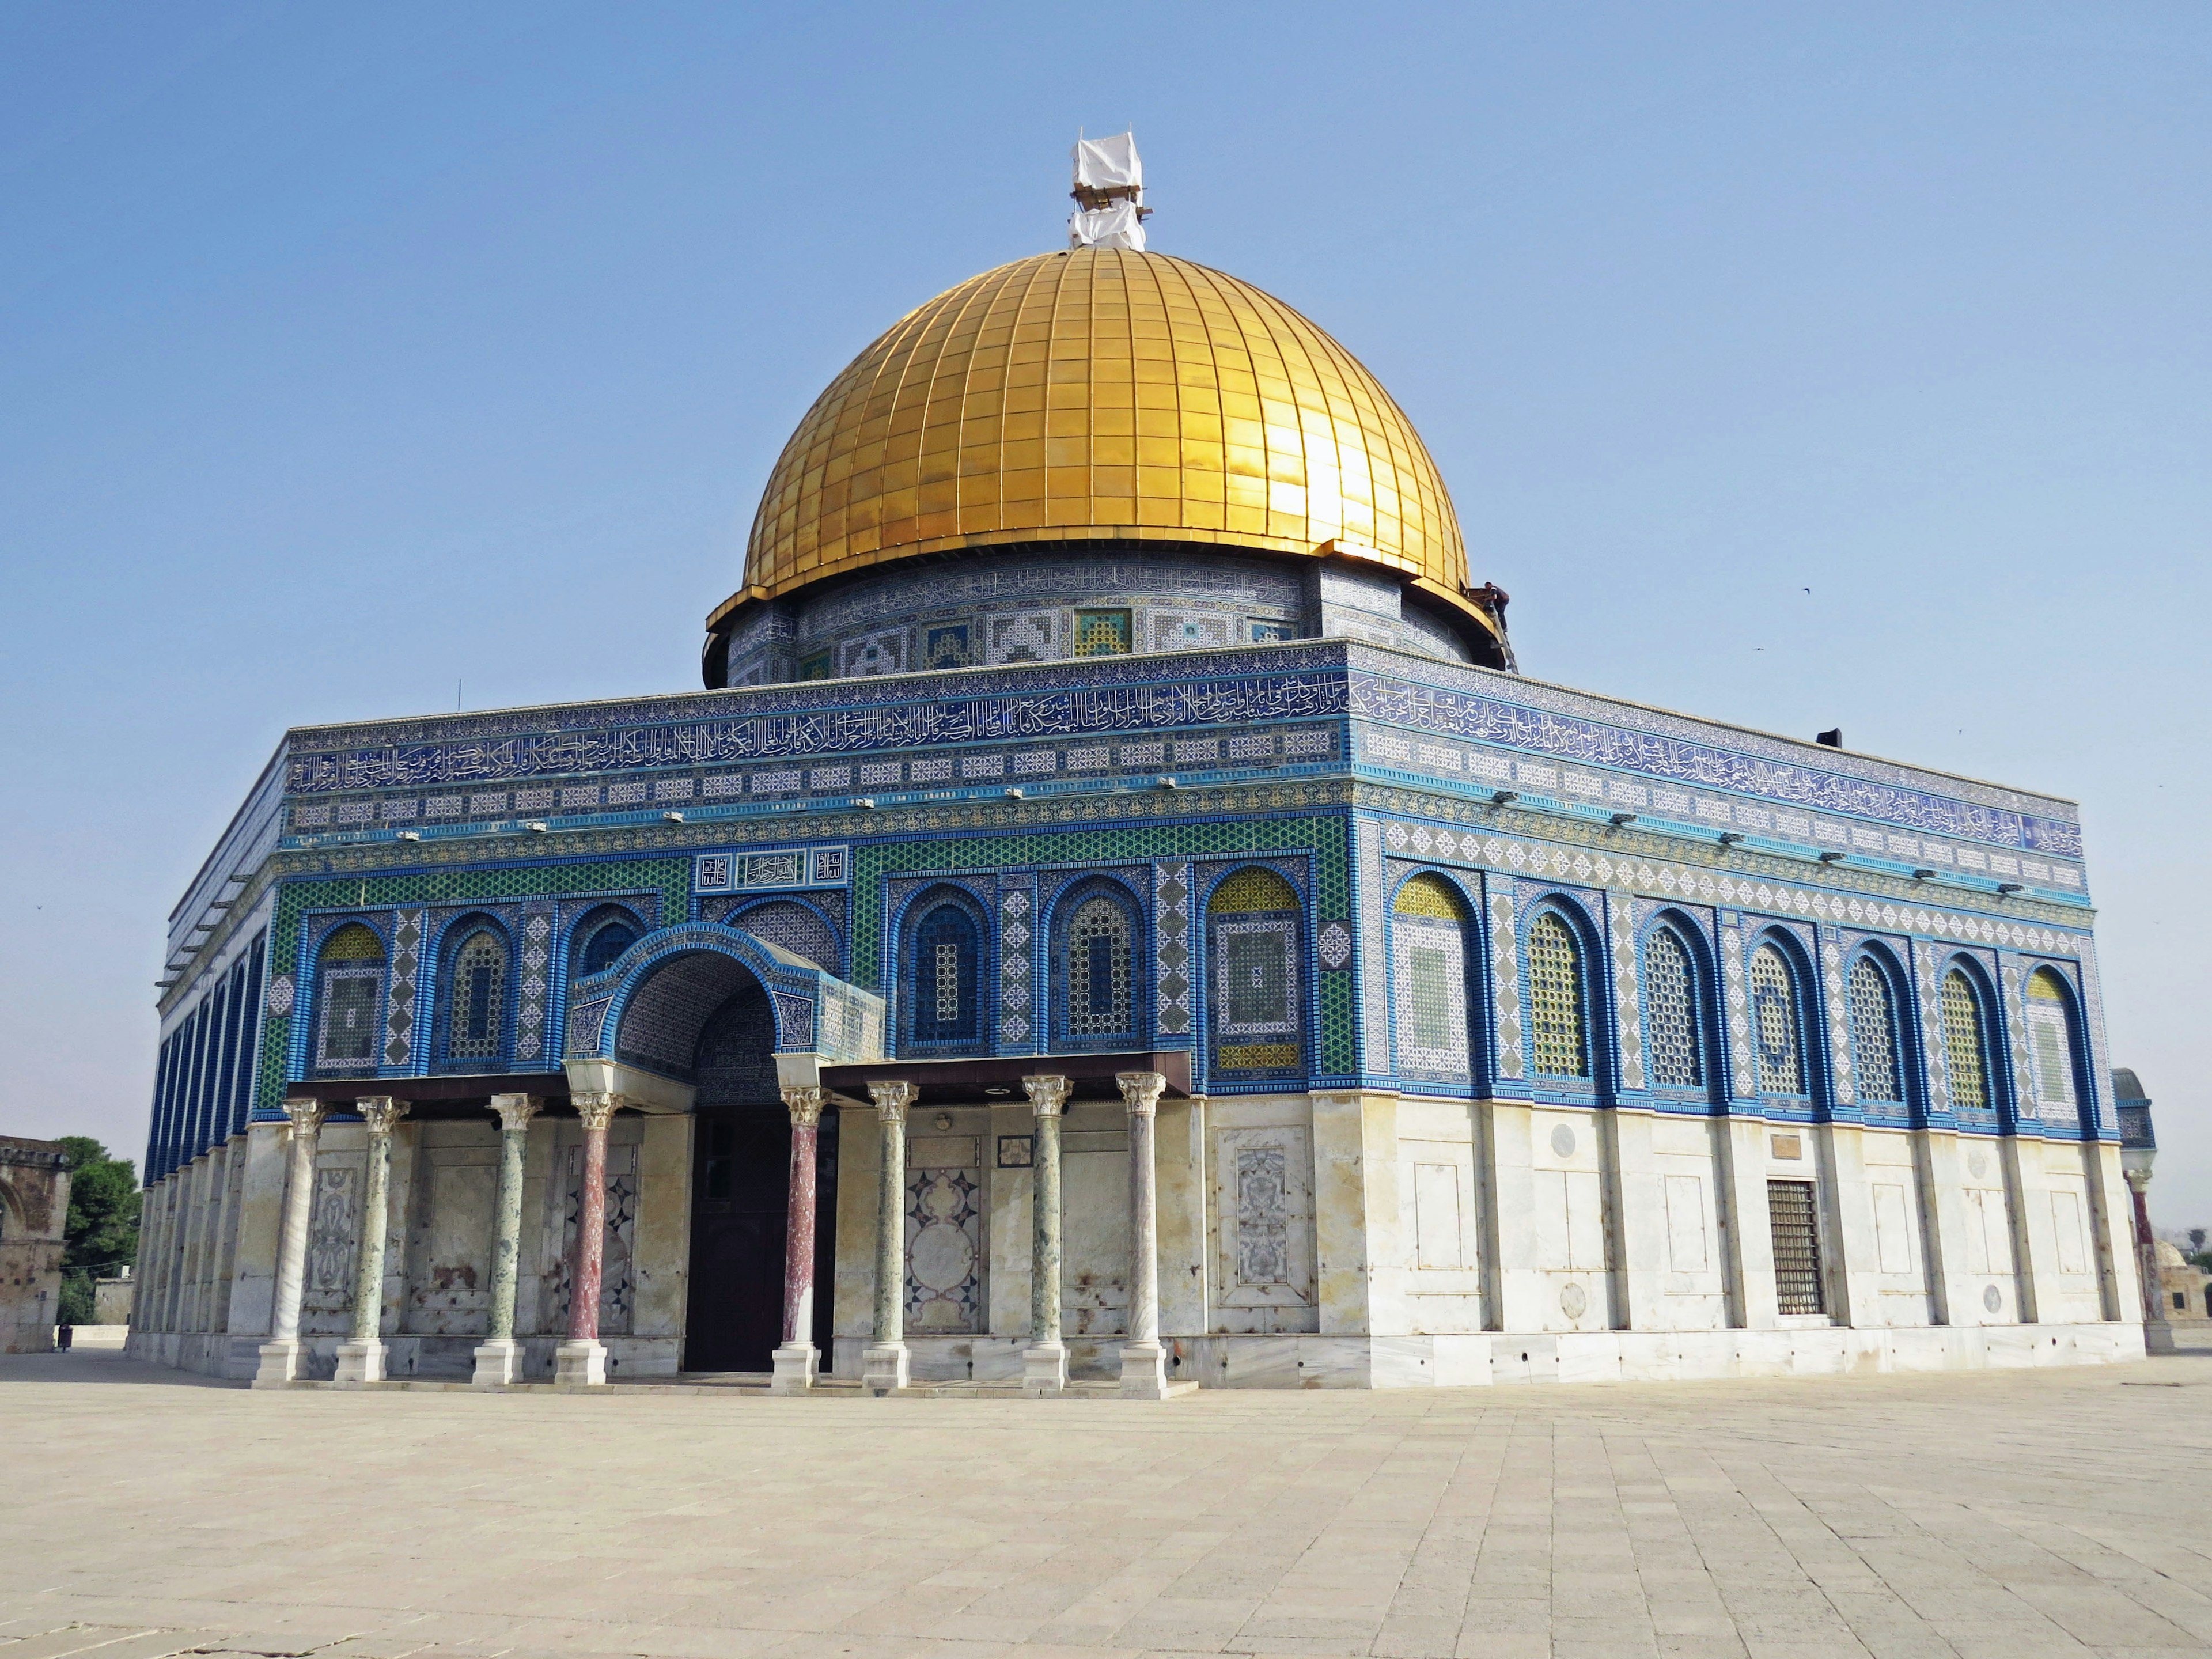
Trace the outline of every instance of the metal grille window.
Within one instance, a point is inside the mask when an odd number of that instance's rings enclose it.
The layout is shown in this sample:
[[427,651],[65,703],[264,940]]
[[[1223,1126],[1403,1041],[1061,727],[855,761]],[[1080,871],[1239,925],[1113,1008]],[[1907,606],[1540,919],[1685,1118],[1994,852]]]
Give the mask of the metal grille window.
[[1778,1311],[1784,1315],[1821,1314],[1825,1310],[1813,1182],[1794,1181],[1768,1181],[1767,1187]]
[[1532,1032],[1536,1071],[1543,1076],[1584,1079],[1591,1074],[1578,947],[1571,927],[1555,913],[1547,911],[1539,915],[1529,929],[1528,951]]
[[1794,977],[1778,950],[1763,944],[1753,952],[1750,969],[1759,1091],[1763,1093],[1797,1095],[1805,1093],[1803,1059]]
[[1990,1107],[1990,1096],[1979,996],[1965,972],[1954,967],[1945,975],[1939,998],[1951,1103],[1954,1109],[1981,1110]]
[[1692,964],[1686,947],[1671,928],[1661,926],[1651,933],[1646,943],[1643,989],[1650,1069],[1653,1082],[1663,1086],[1698,1087],[1705,1083]]
[[976,1025],[976,967],[978,933],[972,917],[958,904],[945,902],[927,913],[916,930],[914,1038],[920,1042],[974,1042]]
[[1251,866],[1235,872],[1215,889],[1207,908],[1214,970],[1215,1065],[1227,1071],[1290,1073],[1303,1061],[1302,995],[1299,981],[1300,936],[1297,893],[1282,876],[1262,866]]
[[1892,1103],[1902,1101],[1894,998],[1888,978],[1871,959],[1863,954],[1854,961],[1848,977],[1849,1015],[1854,1070],[1861,1099]]
[[381,1023],[380,1018],[384,961],[383,942],[372,929],[356,923],[339,928],[325,943],[320,958],[321,988],[317,1064],[324,1066],[374,1065]]
[[447,1051],[453,1059],[480,1059],[495,1057],[501,1047],[507,951],[497,938],[489,931],[478,931],[465,941],[455,956]]
[[1089,1037],[1126,1034],[1133,1030],[1131,985],[1132,930],[1128,909],[1109,896],[1099,896],[1081,902],[1069,923],[1067,943],[1068,1032],[1073,1037]]
[[2076,1102],[2073,1084],[2072,1036],[2068,1000],[2063,983],[2052,969],[2039,969],[2029,976],[2027,988],[2026,1012],[2039,1104],[2072,1109]]
[[637,931],[626,921],[616,921],[601,925],[591,935],[584,949],[580,973],[584,975],[595,975],[611,967],[638,938]]
[[1423,872],[1402,883],[1393,901],[1394,986],[1400,1066],[1410,1073],[1461,1080],[1468,1071],[1465,976],[1465,910],[1454,889],[1440,877]]

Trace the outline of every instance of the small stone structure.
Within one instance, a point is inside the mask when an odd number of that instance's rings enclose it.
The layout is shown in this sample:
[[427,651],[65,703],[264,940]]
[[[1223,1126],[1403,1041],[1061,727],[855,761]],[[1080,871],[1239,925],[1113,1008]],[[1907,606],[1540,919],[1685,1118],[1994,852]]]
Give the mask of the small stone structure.
[[2164,1240],[2156,1242],[2154,1248],[2166,1317],[2169,1323],[2203,1325],[2212,1322],[2212,1275],[2189,1261],[2179,1247]]
[[64,1154],[57,1143],[0,1135],[0,1352],[45,1352],[52,1350],[59,1299],[64,1238],[70,1179]]

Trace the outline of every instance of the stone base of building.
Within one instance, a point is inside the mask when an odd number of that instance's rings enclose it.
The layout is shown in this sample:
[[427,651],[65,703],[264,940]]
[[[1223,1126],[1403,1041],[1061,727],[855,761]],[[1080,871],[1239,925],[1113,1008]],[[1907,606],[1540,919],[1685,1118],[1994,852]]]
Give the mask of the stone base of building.
[[[196,1333],[133,1333],[124,1346],[129,1356],[158,1364],[233,1381],[252,1381],[259,1370],[264,1336]],[[477,1374],[477,1351],[485,1341],[480,1335],[392,1335],[384,1337],[383,1378],[394,1381],[422,1378],[469,1382]],[[676,1339],[610,1337],[603,1339],[610,1381],[648,1377],[672,1379],[678,1375],[681,1343]],[[295,1375],[301,1382],[329,1382],[337,1378],[340,1349],[349,1339],[331,1334],[300,1338]],[[548,1335],[518,1338],[514,1382],[550,1382],[555,1380],[556,1352],[566,1338]]]
[[[1207,1388],[1423,1388],[1885,1373],[2122,1363],[2146,1357],[2142,1324],[2102,1323],[1857,1328],[1832,1327],[1692,1332],[1600,1332],[1373,1337],[1350,1335],[1225,1335],[1165,1339],[1167,1381]],[[907,1344],[914,1382],[1019,1381],[1024,1374],[1022,1338],[908,1337]],[[1119,1375],[1120,1338],[1070,1339],[1067,1374],[1073,1381],[1109,1382]],[[857,1377],[861,1340],[839,1339],[836,1376]]]

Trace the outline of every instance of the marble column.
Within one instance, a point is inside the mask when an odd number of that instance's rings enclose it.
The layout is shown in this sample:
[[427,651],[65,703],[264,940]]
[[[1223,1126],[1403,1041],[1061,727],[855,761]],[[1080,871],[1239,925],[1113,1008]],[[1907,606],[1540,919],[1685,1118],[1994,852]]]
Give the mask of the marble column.
[[601,1291],[605,1223],[605,1190],[608,1127],[623,1097],[612,1092],[585,1091],[570,1097],[582,1127],[582,1160],[576,1237],[570,1277],[570,1306],[566,1340],[556,1350],[556,1385],[596,1386],[605,1384],[605,1350],[599,1340],[598,1325]]
[[792,1136],[787,1215],[787,1238],[781,1344],[774,1352],[771,1394],[801,1394],[813,1387],[818,1370],[818,1353],[811,1340],[815,1298],[815,1261],[818,1129],[827,1091],[817,1085],[783,1085],[781,1095],[790,1114]]
[[1029,1346],[1024,1350],[1022,1389],[1025,1395],[1050,1396],[1064,1393],[1067,1380],[1067,1357],[1061,1330],[1062,1241],[1061,1126],[1071,1082],[1062,1075],[1037,1075],[1021,1079],[1033,1110],[1031,1315]]
[[905,1280],[905,1114],[920,1093],[917,1085],[908,1081],[871,1082],[867,1086],[878,1115],[881,1150],[877,1212],[877,1240],[873,1338],[863,1354],[863,1389],[879,1398],[908,1386],[908,1353],[903,1340],[903,1307]]
[[1158,1101],[1165,1086],[1165,1078],[1158,1073],[1122,1073],[1115,1077],[1125,1102],[1128,1122],[1130,1243],[1127,1339],[1122,1346],[1120,1391],[1124,1397],[1167,1399],[1166,1353],[1158,1338],[1158,1211],[1155,1131]]
[[2152,1230],[2146,1199],[2151,1170],[2139,1167],[2124,1170],[2124,1178],[2131,1194],[2139,1279],[2142,1284],[2146,1351],[2152,1353],[2172,1353],[2177,1351],[2173,1332],[2166,1311],[2167,1298],[2157,1262],[2155,1236]]
[[487,1340],[474,1351],[473,1387],[489,1389],[505,1388],[520,1380],[522,1352],[514,1334],[523,1188],[529,1124],[543,1106],[541,1098],[520,1092],[492,1095],[491,1106],[501,1125],[501,1155],[495,1201],[495,1234],[491,1267],[490,1304]]
[[270,1340],[262,1345],[253,1387],[286,1387],[298,1377],[301,1346],[298,1333],[319,1133],[328,1109],[313,1099],[287,1099],[283,1107],[290,1121],[285,1192],[275,1285]]
[[385,1381],[386,1349],[380,1334],[388,1226],[391,1137],[395,1123],[408,1109],[407,1103],[386,1097],[358,1099],[356,1108],[368,1127],[367,1149],[354,1292],[352,1336],[338,1347],[334,1383],[342,1388]]

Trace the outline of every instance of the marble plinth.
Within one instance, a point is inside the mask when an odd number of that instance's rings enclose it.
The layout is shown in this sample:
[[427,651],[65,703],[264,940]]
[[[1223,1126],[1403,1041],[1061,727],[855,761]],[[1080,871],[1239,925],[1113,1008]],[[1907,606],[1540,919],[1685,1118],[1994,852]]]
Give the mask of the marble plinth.
[[803,1342],[781,1345],[773,1352],[773,1376],[769,1392],[777,1395],[800,1395],[813,1389],[818,1375],[818,1352],[811,1344]]
[[1119,1391],[1123,1398],[1164,1400],[1170,1397],[1170,1386],[1166,1372],[1167,1350],[1158,1341],[1136,1340],[1124,1343],[1120,1349],[1121,1366]]
[[599,1341],[588,1339],[563,1341],[556,1350],[556,1386],[592,1387],[606,1383],[606,1348]]
[[354,1387],[383,1382],[386,1375],[386,1350],[385,1343],[379,1338],[352,1339],[338,1346],[333,1383],[336,1387]]
[[521,1345],[511,1340],[488,1340],[473,1350],[474,1366],[471,1381],[475,1388],[495,1389],[510,1386],[521,1379],[524,1351]]
[[1024,1348],[1021,1384],[1023,1395],[1036,1397],[1054,1397],[1066,1393],[1068,1382],[1068,1354],[1064,1344],[1048,1343]]
[[865,1393],[879,1397],[906,1389],[909,1383],[909,1358],[907,1346],[902,1343],[872,1344],[863,1352],[862,1385]]
[[[258,1367],[252,1378],[252,1386],[258,1388],[289,1387],[299,1377],[301,1345],[297,1339],[276,1339],[260,1344]],[[175,1363],[163,1359],[156,1363]]]

